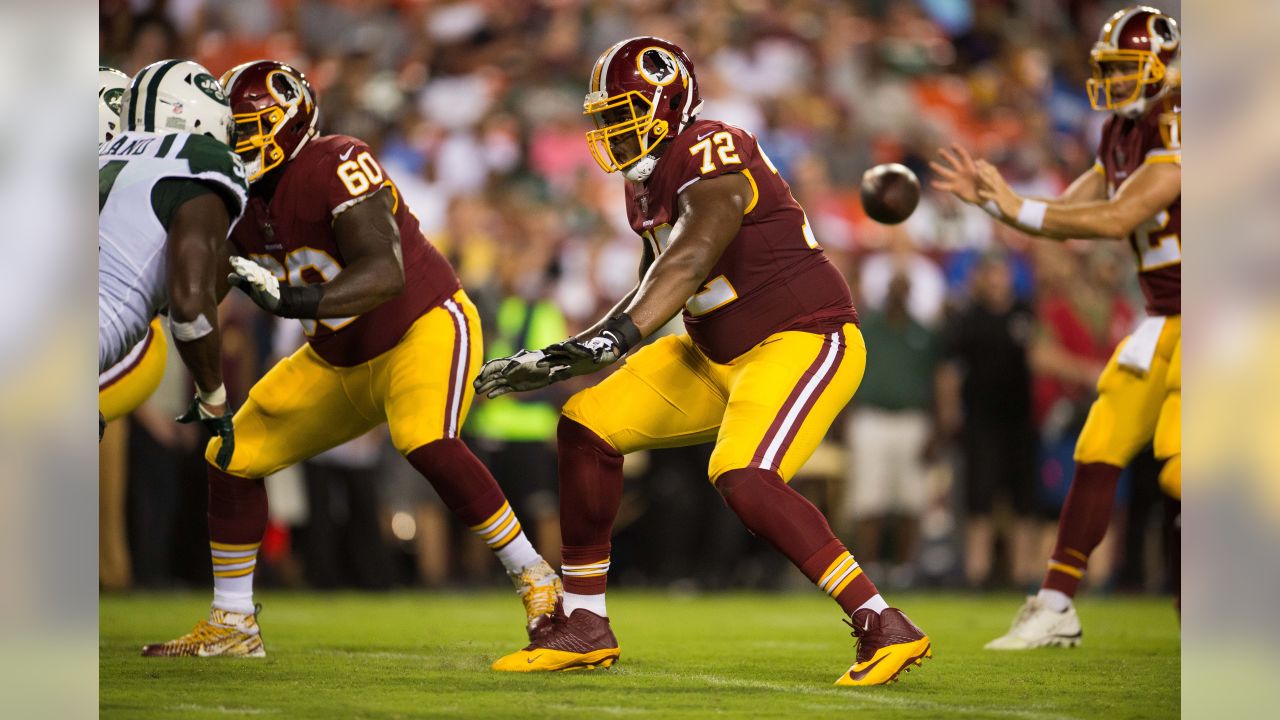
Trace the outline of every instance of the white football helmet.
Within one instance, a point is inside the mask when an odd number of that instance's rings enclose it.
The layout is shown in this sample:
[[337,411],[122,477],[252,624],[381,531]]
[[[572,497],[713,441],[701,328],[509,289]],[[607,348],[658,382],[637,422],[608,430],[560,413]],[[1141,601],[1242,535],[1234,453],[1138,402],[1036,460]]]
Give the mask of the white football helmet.
[[188,60],[163,60],[144,67],[132,80],[121,104],[121,118],[127,130],[158,133],[187,132],[206,135],[230,146],[234,124],[227,98],[216,78],[203,66]]
[[119,70],[100,65],[99,70],[99,89],[98,93],[99,105],[99,144],[111,139],[120,131],[120,108],[123,95],[129,84],[129,77]]

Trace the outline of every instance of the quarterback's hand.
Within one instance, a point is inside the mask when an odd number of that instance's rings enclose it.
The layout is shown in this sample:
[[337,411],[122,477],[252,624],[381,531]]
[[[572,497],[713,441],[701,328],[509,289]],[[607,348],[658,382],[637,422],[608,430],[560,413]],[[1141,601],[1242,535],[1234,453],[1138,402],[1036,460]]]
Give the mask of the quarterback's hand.
[[193,399],[187,411],[176,419],[180,423],[200,422],[211,434],[221,438],[221,446],[216,457],[216,463],[220,470],[226,471],[234,451],[234,436],[231,409],[227,403],[217,406],[208,406],[202,402],[197,394]]
[[934,189],[952,194],[964,202],[975,205],[980,202],[978,172],[975,162],[963,146],[953,143],[950,150],[941,147],[938,152],[945,163],[930,160],[929,165],[937,176],[930,184]]
[[232,269],[227,278],[229,283],[245,292],[258,306],[271,313],[282,317],[315,319],[325,285],[281,286],[278,279],[266,268],[250,259],[234,256],[229,259]]
[[1017,218],[1022,204],[1022,198],[1009,186],[996,167],[984,160],[980,160],[976,163],[978,182],[978,196],[983,202],[990,201],[995,203],[1003,215],[1007,218]]
[[552,376],[555,368],[543,362],[545,357],[543,350],[532,352],[522,350],[512,356],[491,360],[486,363],[473,383],[476,392],[491,399],[513,391],[527,391],[539,389],[551,384],[556,380]]

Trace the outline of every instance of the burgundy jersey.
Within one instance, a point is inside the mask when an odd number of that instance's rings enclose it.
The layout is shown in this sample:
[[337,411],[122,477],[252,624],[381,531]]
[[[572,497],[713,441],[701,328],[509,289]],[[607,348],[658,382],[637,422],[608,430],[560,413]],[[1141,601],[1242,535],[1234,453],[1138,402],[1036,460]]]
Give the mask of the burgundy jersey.
[[[1126,179],[1144,164],[1159,162],[1181,163],[1180,130],[1180,94],[1175,92],[1158,101],[1141,116],[1132,120],[1113,115],[1104,126],[1095,170],[1105,173],[1109,197],[1113,196]],[[1171,205],[1140,225],[1128,239],[1138,260],[1140,286],[1146,298],[1147,313],[1154,315],[1180,315],[1181,248],[1180,231],[1180,195]]]
[[657,257],[665,250],[679,211],[677,195],[696,182],[729,173],[741,173],[750,183],[753,193],[739,231],[704,280],[701,290],[685,303],[684,324],[692,340],[714,362],[727,363],[778,331],[797,330],[825,333],[837,330],[845,323],[858,322],[847,283],[818,245],[803,210],[792,196],[789,187],[748,132],[718,121],[698,120],[673,139],[644,184],[626,183],[626,198],[630,226],[647,242],[646,256]]
[[324,360],[335,366],[351,366],[365,362],[392,348],[418,318],[453,295],[461,285],[451,266],[423,235],[418,222],[364,142],[350,136],[330,135],[313,138],[285,167],[269,203],[252,193],[243,219],[236,226],[231,238],[239,252],[270,269],[284,284],[299,285],[332,281],[346,265],[335,238],[334,223],[338,215],[386,185],[394,195],[394,213],[399,231],[405,278],[404,292],[360,316],[301,321],[310,345]]

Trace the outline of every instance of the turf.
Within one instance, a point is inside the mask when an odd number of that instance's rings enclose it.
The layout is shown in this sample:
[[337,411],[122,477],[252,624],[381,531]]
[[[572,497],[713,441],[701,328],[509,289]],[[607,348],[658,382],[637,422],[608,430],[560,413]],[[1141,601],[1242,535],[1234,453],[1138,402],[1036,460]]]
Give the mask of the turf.
[[981,650],[982,643],[1004,631],[1020,601],[1016,596],[895,595],[893,599],[933,638],[935,658],[892,687],[838,688],[831,685],[852,661],[854,645],[831,602],[816,593],[676,596],[659,593],[612,592],[608,604],[624,654],[614,669],[546,675],[512,675],[488,670],[493,658],[522,646],[520,605],[513,595],[400,593],[383,595],[262,593],[262,624],[269,657],[261,660],[139,658],[140,645],[182,634],[208,609],[205,594],[139,594],[101,598],[100,707],[103,718],[405,718],[794,717],[945,718],[1171,718],[1180,715],[1178,624],[1167,599],[1086,599],[1079,607],[1087,633],[1083,648],[1007,654]]

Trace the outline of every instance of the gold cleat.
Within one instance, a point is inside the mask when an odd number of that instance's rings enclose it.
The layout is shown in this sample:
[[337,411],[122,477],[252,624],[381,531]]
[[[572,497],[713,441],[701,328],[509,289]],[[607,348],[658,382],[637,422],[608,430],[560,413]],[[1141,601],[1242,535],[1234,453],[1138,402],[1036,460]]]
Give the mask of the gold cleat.
[[517,573],[509,573],[517,593],[521,598],[526,611],[526,629],[531,640],[538,629],[547,625],[563,597],[563,588],[561,580],[545,560],[540,559]]
[[584,609],[576,609],[568,619],[561,614],[553,615],[550,622],[526,648],[498,659],[492,666],[494,670],[510,672],[532,672],[586,670],[609,667],[620,657],[620,649],[607,619]]
[[150,657],[265,657],[265,652],[256,618],[261,606],[255,606],[255,613],[236,613],[212,607],[208,620],[201,619],[190,633],[167,642],[143,646],[142,655]]
[[923,665],[923,660],[932,657],[931,640],[897,608],[887,608],[880,613],[867,609],[857,610],[848,623],[853,629],[853,635],[857,640],[856,663],[834,683],[841,686],[863,686],[889,684],[896,681],[901,673]]

